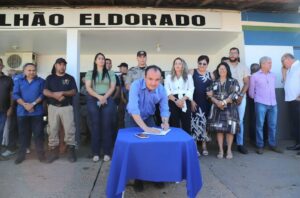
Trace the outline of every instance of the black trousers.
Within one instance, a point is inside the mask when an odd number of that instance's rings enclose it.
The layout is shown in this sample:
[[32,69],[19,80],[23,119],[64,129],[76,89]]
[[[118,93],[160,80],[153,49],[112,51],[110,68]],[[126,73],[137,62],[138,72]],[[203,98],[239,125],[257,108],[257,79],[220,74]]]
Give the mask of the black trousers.
[[300,144],[300,101],[297,101],[296,100],[288,102],[288,109],[290,113],[290,118],[289,118],[291,121],[291,127],[293,138],[295,139],[296,143],[296,144]]
[[44,128],[43,117],[44,116],[41,115],[37,116],[18,116],[17,120],[18,120],[20,145],[19,151],[21,155],[25,155],[26,152],[26,148],[28,148],[29,141],[29,137],[32,131],[34,138],[37,154],[40,155],[44,153]]
[[170,114],[169,123],[171,127],[174,127],[181,128],[189,134],[191,134],[191,102],[188,100],[186,100],[187,109],[186,112],[183,112],[182,109],[176,106],[175,102],[169,100],[169,105],[171,116]]

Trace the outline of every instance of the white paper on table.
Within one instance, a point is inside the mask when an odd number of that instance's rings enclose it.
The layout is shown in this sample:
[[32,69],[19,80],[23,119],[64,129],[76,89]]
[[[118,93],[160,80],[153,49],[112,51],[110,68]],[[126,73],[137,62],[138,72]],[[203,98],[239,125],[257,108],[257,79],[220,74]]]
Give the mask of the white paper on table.
[[143,134],[154,135],[164,136],[168,134],[171,130],[172,129],[169,129],[165,131],[163,129],[155,128],[156,129],[157,129],[161,132],[159,133],[146,132],[142,132]]

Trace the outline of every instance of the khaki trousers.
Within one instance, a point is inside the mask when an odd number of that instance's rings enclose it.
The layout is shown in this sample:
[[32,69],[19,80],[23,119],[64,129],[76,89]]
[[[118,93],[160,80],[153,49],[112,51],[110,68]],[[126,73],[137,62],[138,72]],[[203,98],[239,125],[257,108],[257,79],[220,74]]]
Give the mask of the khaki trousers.
[[73,108],[71,105],[62,107],[58,107],[53,105],[49,105],[48,108],[48,119],[49,129],[48,133],[49,137],[49,143],[48,143],[50,147],[57,147],[59,144],[59,132],[62,124],[65,133],[64,140],[67,145],[76,145],[75,138],[75,133],[76,129],[75,128],[74,117]]

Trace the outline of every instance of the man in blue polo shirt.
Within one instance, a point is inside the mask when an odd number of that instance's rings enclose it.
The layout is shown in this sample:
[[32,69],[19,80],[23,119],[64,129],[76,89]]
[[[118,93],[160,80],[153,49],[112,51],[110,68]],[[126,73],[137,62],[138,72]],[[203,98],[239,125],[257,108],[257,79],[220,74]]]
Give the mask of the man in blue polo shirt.
[[19,149],[18,155],[15,161],[15,164],[20,164],[25,160],[26,148],[28,144],[28,137],[31,131],[33,132],[35,141],[36,150],[38,158],[41,162],[45,160],[43,144],[44,140],[44,131],[43,118],[44,112],[42,102],[43,98],[44,80],[36,75],[36,66],[32,63],[28,63],[23,66],[24,75],[23,75],[15,81],[13,92],[13,98],[18,102],[17,109],[17,117],[19,129],[20,148]]
[[[153,65],[149,66],[145,69],[145,75],[143,79],[136,80],[131,84],[129,94],[129,99],[127,107],[127,112],[125,115],[125,127],[135,127],[137,126],[141,128],[145,131],[155,133],[159,133],[159,130],[151,127],[155,126],[154,117],[155,112],[156,108],[156,104],[159,104],[160,114],[162,118],[162,122],[161,126],[163,130],[168,130],[169,126],[168,122],[170,114],[168,104],[168,98],[164,87],[160,84],[162,75],[162,70],[157,66]],[[135,180],[135,184],[134,187],[135,191],[142,191],[144,187],[143,186],[143,182],[140,180]],[[155,184],[158,187],[162,187],[163,183],[160,182]]]

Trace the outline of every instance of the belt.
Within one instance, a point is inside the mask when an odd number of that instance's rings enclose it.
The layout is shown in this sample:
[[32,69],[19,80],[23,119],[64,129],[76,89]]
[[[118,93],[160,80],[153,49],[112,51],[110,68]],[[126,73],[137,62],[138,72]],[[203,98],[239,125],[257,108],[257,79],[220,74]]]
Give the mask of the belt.
[[70,104],[50,104],[57,107],[63,107],[70,106]]

